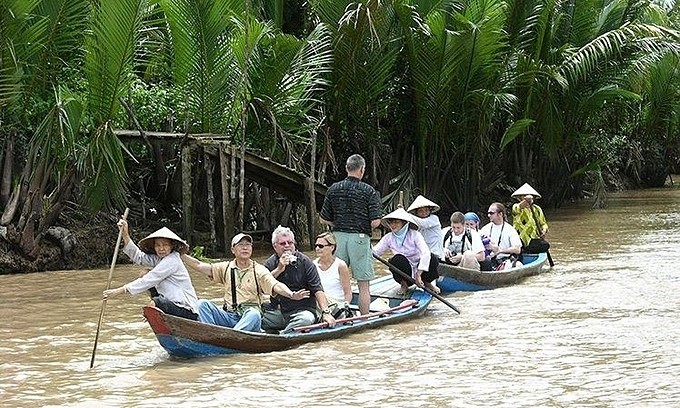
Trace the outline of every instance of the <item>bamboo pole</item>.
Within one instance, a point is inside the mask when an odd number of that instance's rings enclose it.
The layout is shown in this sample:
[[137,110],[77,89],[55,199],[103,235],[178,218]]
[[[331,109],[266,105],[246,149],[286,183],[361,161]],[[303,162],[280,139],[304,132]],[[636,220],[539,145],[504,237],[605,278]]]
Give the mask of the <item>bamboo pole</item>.
[[[97,327],[91,359],[90,364],[90,369],[93,368],[100,330],[101,325],[103,321],[107,300],[103,298]],[[106,286],[105,290],[109,290],[111,282],[113,273],[117,259],[120,245],[122,238],[122,229],[120,229],[118,235],[110,268]],[[126,208],[122,217],[123,220],[126,220],[129,212],[129,208]]]

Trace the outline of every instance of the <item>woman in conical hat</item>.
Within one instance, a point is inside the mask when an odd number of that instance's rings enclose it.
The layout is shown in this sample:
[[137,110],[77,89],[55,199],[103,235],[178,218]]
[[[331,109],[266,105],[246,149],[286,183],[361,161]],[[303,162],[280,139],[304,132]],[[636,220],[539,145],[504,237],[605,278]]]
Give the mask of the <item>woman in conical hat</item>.
[[548,225],[541,207],[534,203],[534,200],[541,198],[541,195],[532,187],[526,182],[512,194],[512,197],[520,201],[512,206],[513,226],[518,232],[523,245],[522,250],[523,253],[532,253],[547,252],[550,246],[545,237],[548,231]]
[[167,227],[163,227],[149,235],[140,241],[138,246],[142,250],[147,253],[153,254],[156,253],[154,246],[156,238],[164,238],[173,241],[173,249],[181,254],[186,254],[189,248],[188,244]]
[[121,231],[124,244],[123,252],[129,256],[133,263],[151,267],[153,268],[141,273],[139,278],[121,287],[103,291],[103,298],[107,299],[127,293],[137,295],[153,288],[157,291],[149,304],[162,310],[166,313],[194,320],[198,317],[197,296],[191,281],[189,274],[180,257],[180,253],[186,253],[189,247],[187,243],[166,227],[161,228],[140,241],[138,247],[130,238],[127,220],[121,219],[117,225]]
[[[391,230],[373,248],[373,254],[380,257],[388,248],[395,255],[388,261],[404,273],[411,276],[419,285],[423,285],[438,294],[440,290],[431,283],[438,277],[437,267],[439,262],[437,256],[432,255],[423,237],[418,231],[418,227],[413,216],[402,208],[398,209],[384,216],[381,221]],[[392,272],[394,278],[401,286],[402,294],[408,290],[410,283],[397,273]]]
[[441,260],[443,257],[443,239],[441,221],[434,213],[440,210],[440,206],[421,195],[419,195],[408,208],[408,212],[414,215],[414,220],[419,227],[419,231],[423,236],[431,252]]

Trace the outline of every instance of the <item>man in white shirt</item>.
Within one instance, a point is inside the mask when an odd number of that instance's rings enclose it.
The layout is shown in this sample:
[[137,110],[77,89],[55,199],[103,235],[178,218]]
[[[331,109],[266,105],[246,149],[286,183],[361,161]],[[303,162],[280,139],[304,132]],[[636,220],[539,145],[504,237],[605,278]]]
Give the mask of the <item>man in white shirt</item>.
[[517,256],[521,253],[522,243],[518,233],[513,226],[506,221],[506,209],[504,205],[498,202],[490,204],[487,215],[491,221],[480,229],[479,233],[489,237],[492,251],[490,255],[494,267],[504,261],[513,254]]

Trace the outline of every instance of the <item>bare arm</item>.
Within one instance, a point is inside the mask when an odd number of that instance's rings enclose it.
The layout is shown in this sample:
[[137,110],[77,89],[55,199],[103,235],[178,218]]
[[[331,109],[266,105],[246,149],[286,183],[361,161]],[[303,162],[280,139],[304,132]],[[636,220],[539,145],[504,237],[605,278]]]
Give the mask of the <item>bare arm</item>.
[[308,289],[302,289],[294,292],[288,288],[288,286],[281,282],[279,282],[273,287],[273,291],[282,296],[294,300],[299,300],[304,299],[309,297],[310,293]]
[[212,265],[209,263],[203,262],[193,257],[186,254],[182,254],[181,257],[182,261],[190,268],[205,274],[208,278],[213,279],[212,269]]
[[338,270],[339,274],[340,281],[343,289],[344,296],[344,300],[349,303],[352,299],[351,283],[350,276],[350,272],[348,267],[346,263],[341,260]]
[[374,229],[378,227],[380,225],[381,221],[380,219],[376,219],[371,221],[371,228]]
[[123,294],[127,293],[125,286],[121,286],[121,287],[113,289],[110,289],[103,291],[103,299],[108,299],[119,296]]
[[[316,291],[315,296],[317,303],[322,310],[326,310],[329,306],[327,298],[324,291]],[[328,323],[329,327],[335,327],[335,320],[333,316],[329,313],[322,313],[322,319]]]

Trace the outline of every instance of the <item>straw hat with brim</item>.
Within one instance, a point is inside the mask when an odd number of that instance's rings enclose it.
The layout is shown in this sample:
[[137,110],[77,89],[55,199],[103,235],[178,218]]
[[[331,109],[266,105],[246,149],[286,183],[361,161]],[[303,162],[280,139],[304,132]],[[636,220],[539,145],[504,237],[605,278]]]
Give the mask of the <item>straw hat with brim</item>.
[[541,198],[541,195],[532,187],[527,183],[523,185],[515,191],[512,195],[513,198],[520,199],[525,196],[527,195],[531,195],[537,199]]
[[145,252],[150,253],[155,253],[154,242],[155,238],[164,238],[169,239],[174,241],[178,244],[177,247],[178,252],[183,254],[188,253],[189,245],[167,227],[164,227],[154,232],[139,242],[139,248]]
[[440,206],[428,199],[421,195],[419,195],[408,208],[407,212],[411,212],[423,207],[429,207],[432,213],[439,211]]
[[415,222],[412,215],[402,208],[398,208],[398,209],[382,217],[383,224],[389,228],[389,226],[386,221],[390,219],[395,219],[402,220],[408,223],[410,228],[418,230],[418,226]]

